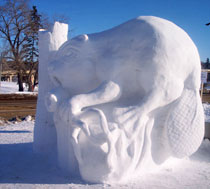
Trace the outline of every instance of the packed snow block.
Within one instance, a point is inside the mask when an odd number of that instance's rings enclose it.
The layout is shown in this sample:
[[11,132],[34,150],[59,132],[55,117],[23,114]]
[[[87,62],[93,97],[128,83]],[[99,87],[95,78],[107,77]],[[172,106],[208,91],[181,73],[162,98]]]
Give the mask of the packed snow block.
[[56,22],[52,28],[52,31],[40,30],[39,35],[39,86],[36,117],[34,132],[34,151],[37,152],[47,153],[51,151],[52,152],[56,152],[56,142],[57,144],[56,136],[56,132],[53,119],[53,114],[49,112],[46,108],[45,103],[45,97],[50,90],[54,87],[49,77],[48,72],[48,65],[52,58],[53,59],[54,54],[58,49],[67,39],[68,29],[68,25]]
[[[83,179],[90,182],[105,183],[124,182],[132,178],[148,172],[159,166],[166,160],[171,157],[181,158],[190,155],[195,152],[201,143],[204,133],[204,115],[199,94],[201,68],[199,55],[196,47],[186,32],[171,22],[163,19],[151,16],[143,16],[129,21],[111,29],[100,33],[80,35],[66,42],[55,52],[53,57],[47,61],[49,80],[41,80],[40,84],[49,82],[54,87],[46,88],[45,104],[50,113],[44,113],[47,124],[49,120],[57,135],[57,148],[59,165],[71,174],[80,173]],[[36,123],[37,128],[47,127],[48,125]],[[53,123],[50,117],[45,115],[53,115]],[[35,135],[39,141],[38,130]],[[50,136],[47,130],[46,137]],[[45,145],[44,140],[40,144]]]

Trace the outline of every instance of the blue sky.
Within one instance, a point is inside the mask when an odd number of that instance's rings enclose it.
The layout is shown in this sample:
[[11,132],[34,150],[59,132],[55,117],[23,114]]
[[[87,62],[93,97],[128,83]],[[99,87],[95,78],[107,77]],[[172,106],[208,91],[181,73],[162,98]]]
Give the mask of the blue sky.
[[72,37],[80,34],[87,33],[92,33],[99,32],[112,27],[120,24],[130,19],[143,15],[149,15],[158,16],[169,20],[175,23],[184,29],[190,36],[193,40],[197,46],[200,54],[201,60],[205,61],[207,57],[210,57],[210,27],[205,26],[206,22],[210,22],[210,0],[32,0],[32,5],[36,5],[39,12],[44,12],[49,15],[60,14],[67,15],[70,19],[70,27],[73,31],[70,33]]

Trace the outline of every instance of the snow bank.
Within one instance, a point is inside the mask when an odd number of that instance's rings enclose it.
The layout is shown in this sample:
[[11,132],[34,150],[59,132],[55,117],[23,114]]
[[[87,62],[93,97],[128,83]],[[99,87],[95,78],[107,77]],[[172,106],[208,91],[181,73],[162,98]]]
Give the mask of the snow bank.
[[31,92],[27,92],[27,88],[28,87],[24,86],[24,90],[26,91],[22,92],[18,92],[18,86],[16,82],[8,82],[4,81],[0,83],[0,94],[8,94],[15,93],[19,94],[17,93],[24,94],[33,94],[37,93],[38,89],[36,86],[34,93],[33,91],[33,93]]
[[[109,30],[99,33],[79,36],[67,42],[64,36],[66,26],[56,24],[52,33],[47,32],[41,45],[40,66],[40,84],[39,99],[34,139],[36,150],[44,149],[44,151],[52,148],[57,140],[57,146],[58,158],[60,166],[73,176],[80,173],[83,179],[90,182],[107,183],[123,182],[148,172],[153,172],[158,166],[171,157],[181,158],[189,156],[197,150],[202,141],[204,133],[204,114],[199,94],[200,80],[200,59],[197,49],[191,39],[181,28],[166,20],[155,17],[139,17]],[[48,112],[44,106],[44,97]],[[55,47],[56,41],[61,41]],[[52,54],[51,51],[57,51]]]
[[203,105],[205,116],[205,122],[210,122],[210,107],[209,109],[210,105],[210,104],[206,103],[203,104]]
[[13,82],[1,82],[0,91],[0,93],[14,93],[18,91],[18,87],[17,83]]

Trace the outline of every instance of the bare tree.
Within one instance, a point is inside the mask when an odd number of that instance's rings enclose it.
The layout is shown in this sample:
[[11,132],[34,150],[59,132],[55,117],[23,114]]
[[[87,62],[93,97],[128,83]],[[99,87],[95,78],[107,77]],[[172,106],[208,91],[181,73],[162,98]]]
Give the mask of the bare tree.
[[28,1],[24,0],[6,0],[4,5],[0,6],[0,37],[7,41],[9,45],[11,56],[7,57],[9,58],[13,61],[15,62],[14,67],[17,72],[19,91],[23,91],[23,75],[25,71],[25,68],[23,58],[23,51],[22,44],[24,43],[25,39],[25,38],[24,34],[28,26],[27,21],[27,17],[29,10],[29,8]]
[[[13,69],[16,70],[18,79],[19,91],[24,91],[23,84],[23,77],[26,76],[27,78],[27,82],[29,87],[28,91],[33,91],[33,87],[36,83],[36,79],[38,68],[38,49],[37,45],[38,41],[38,31],[41,26],[45,25],[45,29],[50,28],[50,21],[47,17],[43,16],[41,21],[41,15],[39,15],[35,6],[30,10],[29,4],[29,0],[3,0],[4,4],[0,3],[0,38],[7,42],[9,51],[7,59],[8,62],[13,62]],[[64,16],[54,16],[57,18],[56,20],[67,22],[68,19]],[[34,70],[36,71],[34,83],[32,83],[32,74]]]

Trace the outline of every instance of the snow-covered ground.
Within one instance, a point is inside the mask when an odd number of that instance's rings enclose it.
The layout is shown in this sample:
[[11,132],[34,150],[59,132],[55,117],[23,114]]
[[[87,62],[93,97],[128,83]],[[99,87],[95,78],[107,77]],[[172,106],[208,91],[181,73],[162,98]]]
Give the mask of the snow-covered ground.
[[[197,188],[205,189],[210,188],[210,141],[205,139],[196,153],[194,153],[191,157],[180,160],[172,159],[165,163],[158,171],[141,176],[136,180],[126,184],[117,185],[95,184],[88,184],[84,182],[79,178],[70,178],[62,173],[54,164],[50,156],[46,157],[33,153],[33,137],[34,121],[25,121],[15,124],[7,124],[3,126],[0,126],[0,188],[19,188],[23,189],[34,188],[70,188],[75,189],[82,188],[90,188],[94,189],[102,188],[145,189],[169,189],[173,188],[186,189],[199,189]],[[10,93],[17,92],[16,89],[12,83],[2,83],[5,84],[1,86],[1,92]],[[206,116],[206,121],[210,120],[210,105],[206,104],[205,103],[204,108]]]
[[[180,160],[172,159],[164,164],[164,166],[157,172],[141,176],[135,181],[131,181],[130,183],[118,185],[94,184],[89,184],[85,183],[79,178],[70,178],[62,174],[60,170],[54,165],[49,157],[44,157],[33,153],[33,135],[34,121],[24,121],[17,124],[8,124],[4,126],[0,126],[0,188],[54,188],[124,188],[128,189],[133,188],[139,189],[144,188],[155,189],[160,188],[162,189],[177,188],[181,189],[186,188],[194,189],[201,188],[210,188],[210,140],[204,140],[198,151],[190,157]],[[174,164],[171,164],[172,160]]]
[[[4,81],[0,83],[0,94],[5,93],[3,94],[8,93],[6,94],[11,93],[19,93],[18,90],[18,86],[16,82],[8,82]],[[24,93],[28,93],[30,92],[27,92],[27,88],[24,83]],[[35,89],[35,93],[36,92],[38,91],[37,86]],[[23,93],[22,91],[21,93]]]
[[210,107],[208,103],[204,103],[203,105],[205,116],[205,122],[210,122]]

